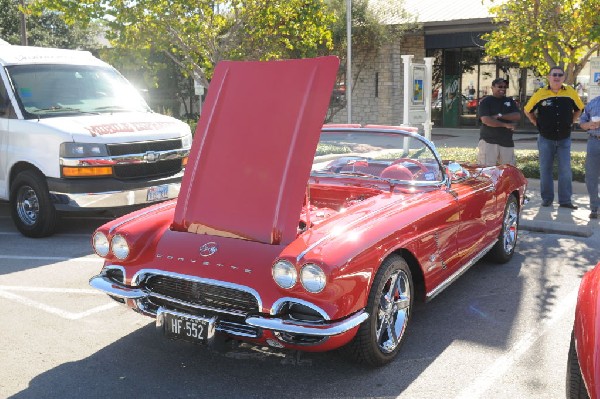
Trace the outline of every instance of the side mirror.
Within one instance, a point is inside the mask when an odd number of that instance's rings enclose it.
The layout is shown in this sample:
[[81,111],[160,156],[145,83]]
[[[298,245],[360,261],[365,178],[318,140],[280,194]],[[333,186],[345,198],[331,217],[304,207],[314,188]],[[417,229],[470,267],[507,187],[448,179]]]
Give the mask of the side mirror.
[[455,181],[464,179],[469,177],[470,176],[469,172],[462,167],[459,163],[454,162],[450,162],[447,167],[447,171],[452,181]]

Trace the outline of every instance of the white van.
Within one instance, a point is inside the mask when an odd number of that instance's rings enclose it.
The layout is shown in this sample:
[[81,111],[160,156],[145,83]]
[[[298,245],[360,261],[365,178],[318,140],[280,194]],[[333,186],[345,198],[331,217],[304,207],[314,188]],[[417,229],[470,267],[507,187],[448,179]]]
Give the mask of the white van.
[[152,112],[141,96],[125,78],[112,67],[85,51],[4,45],[0,45],[0,200],[9,200],[13,220],[20,232],[28,237],[43,237],[53,233],[59,213],[63,211],[94,210],[138,206],[177,197],[192,139],[189,126],[177,119]]

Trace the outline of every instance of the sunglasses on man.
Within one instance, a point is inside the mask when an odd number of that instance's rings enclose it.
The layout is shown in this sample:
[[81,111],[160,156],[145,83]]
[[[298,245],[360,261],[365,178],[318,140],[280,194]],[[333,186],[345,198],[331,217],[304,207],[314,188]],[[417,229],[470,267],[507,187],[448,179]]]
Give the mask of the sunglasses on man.
[[550,75],[550,76],[555,77],[563,77],[564,75],[564,73],[553,73],[551,74]]

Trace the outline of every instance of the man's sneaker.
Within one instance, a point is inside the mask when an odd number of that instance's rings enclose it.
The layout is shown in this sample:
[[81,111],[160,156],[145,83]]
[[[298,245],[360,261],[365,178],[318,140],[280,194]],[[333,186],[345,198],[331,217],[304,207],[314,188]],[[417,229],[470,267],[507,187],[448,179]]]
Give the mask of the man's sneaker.
[[566,204],[561,204],[558,206],[565,208],[574,209],[578,209],[578,207],[572,203],[564,203]]
[[596,210],[591,210],[589,217],[591,219],[597,219],[598,217],[598,211]]
[[552,201],[543,201],[542,204],[543,207],[548,207],[552,205]]

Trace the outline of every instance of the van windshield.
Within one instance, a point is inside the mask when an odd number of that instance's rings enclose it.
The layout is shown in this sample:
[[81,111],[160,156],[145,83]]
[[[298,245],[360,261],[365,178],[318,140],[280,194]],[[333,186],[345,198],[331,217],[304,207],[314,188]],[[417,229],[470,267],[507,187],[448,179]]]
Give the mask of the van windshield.
[[35,64],[31,65],[15,65],[6,68],[14,87],[16,96],[26,119],[62,116],[83,113],[95,114],[117,112],[150,112],[150,108],[132,85],[114,69],[96,66],[67,65],[57,64],[50,65]]

